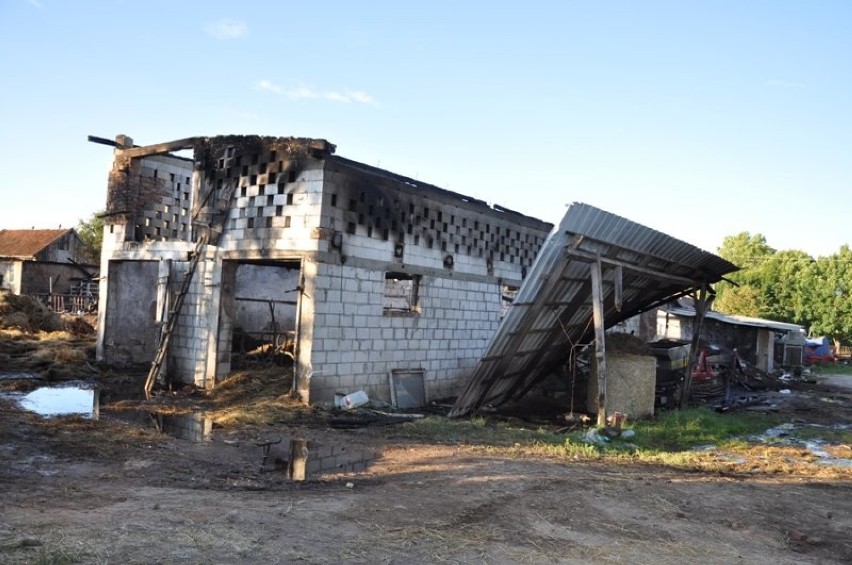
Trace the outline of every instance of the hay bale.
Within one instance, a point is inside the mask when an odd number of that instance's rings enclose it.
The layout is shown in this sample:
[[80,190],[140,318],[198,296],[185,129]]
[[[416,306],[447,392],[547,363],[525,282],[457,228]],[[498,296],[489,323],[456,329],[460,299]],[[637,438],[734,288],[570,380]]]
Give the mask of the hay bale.
[[63,319],[66,331],[75,336],[90,336],[95,334],[95,328],[84,319],[78,316],[66,315]]
[[22,312],[11,312],[0,316],[0,326],[7,328],[14,328],[29,331],[29,320],[26,314]]
[[[653,356],[633,355],[608,352],[606,356],[606,391],[605,406],[607,414],[618,412],[626,414],[632,419],[652,416],[654,412],[656,373],[656,360]],[[597,365],[595,361],[588,385],[587,400],[587,410],[595,414],[598,409],[598,390]]]
[[40,331],[51,332],[62,330],[64,326],[59,315],[51,311],[39,301],[33,298],[4,292],[0,294],[0,327],[16,328],[29,332],[36,332]]

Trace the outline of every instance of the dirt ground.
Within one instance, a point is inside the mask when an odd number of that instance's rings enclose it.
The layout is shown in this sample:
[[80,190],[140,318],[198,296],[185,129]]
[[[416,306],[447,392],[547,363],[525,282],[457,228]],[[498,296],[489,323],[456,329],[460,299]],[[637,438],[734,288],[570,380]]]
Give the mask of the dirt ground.
[[[192,442],[159,432],[166,424],[143,414],[130,423],[118,409],[133,405],[109,383],[137,384],[134,378],[91,374],[105,388],[98,420],[76,417],[44,418],[21,409],[11,398],[0,399],[0,562],[7,563],[649,563],[852,563],[852,468],[837,466],[820,473],[786,472],[784,465],[760,466],[733,456],[715,470],[654,465],[627,459],[575,459],[531,455],[521,449],[485,447],[459,441],[437,444],[401,438],[393,426],[335,427],[332,418],[309,411],[274,424],[218,424],[200,430],[210,441]],[[781,413],[793,423],[852,424],[852,376],[842,376],[796,387]],[[307,480],[293,482],[294,466],[299,450],[307,450]],[[19,371],[13,349],[7,342],[0,374]],[[5,392],[33,388],[32,379],[0,379]],[[321,460],[332,465],[325,473],[311,473],[312,462]],[[852,450],[839,444],[834,451]]]

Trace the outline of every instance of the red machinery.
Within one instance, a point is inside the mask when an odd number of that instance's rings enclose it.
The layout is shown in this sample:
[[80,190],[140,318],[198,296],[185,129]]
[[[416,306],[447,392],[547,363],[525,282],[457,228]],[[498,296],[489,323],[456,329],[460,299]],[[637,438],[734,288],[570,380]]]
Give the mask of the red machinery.
[[710,381],[718,377],[720,372],[718,366],[714,365],[710,360],[709,350],[705,348],[700,348],[698,354],[697,360],[692,372],[692,378],[694,383],[701,383]]

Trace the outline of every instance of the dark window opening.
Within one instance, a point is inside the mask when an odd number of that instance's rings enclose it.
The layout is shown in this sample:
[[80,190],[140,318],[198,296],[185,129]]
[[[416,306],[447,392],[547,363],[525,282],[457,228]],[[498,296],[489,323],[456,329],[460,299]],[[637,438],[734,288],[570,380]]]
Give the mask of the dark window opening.
[[405,273],[389,272],[385,276],[385,284],[383,302],[383,313],[387,314],[400,313],[417,313],[419,310],[419,296],[420,276]]
[[518,293],[519,287],[505,284],[501,288],[501,301],[500,316],[502,317],[507,314]]

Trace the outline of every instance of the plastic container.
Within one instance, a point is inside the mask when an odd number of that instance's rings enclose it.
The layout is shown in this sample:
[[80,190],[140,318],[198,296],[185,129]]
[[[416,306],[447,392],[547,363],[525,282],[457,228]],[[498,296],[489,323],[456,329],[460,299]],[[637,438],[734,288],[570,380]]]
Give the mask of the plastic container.
[[353,409],[368,403],[369,399],[367,394],[365,391],[361,390],[342,396],[341,405],[344,409]]

